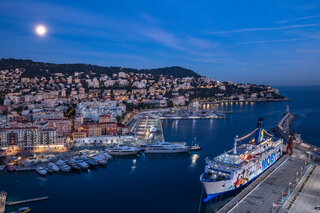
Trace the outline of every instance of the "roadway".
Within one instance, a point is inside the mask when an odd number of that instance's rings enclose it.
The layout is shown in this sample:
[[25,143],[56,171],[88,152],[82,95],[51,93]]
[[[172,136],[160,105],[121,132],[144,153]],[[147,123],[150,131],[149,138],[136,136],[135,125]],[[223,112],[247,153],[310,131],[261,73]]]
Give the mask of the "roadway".
[[320,211],[313,208],[318,204],[319,206],[320,202],[320,168],[318,165],[313,172],[305,185],[292,205],[289,211],[290,212],[308,212],[313,213],[311,212],[319,213]]

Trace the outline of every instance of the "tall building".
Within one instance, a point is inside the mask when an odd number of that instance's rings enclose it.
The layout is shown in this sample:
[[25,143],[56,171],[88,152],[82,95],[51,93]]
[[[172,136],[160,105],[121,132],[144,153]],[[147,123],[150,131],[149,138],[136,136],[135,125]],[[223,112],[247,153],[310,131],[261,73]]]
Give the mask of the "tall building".
[[100,115],[99,118],[99,123],[104,123],[112,121],[111,120],[111,116],[108,114],[102,114],[104,115]]
[[48,128],[52,129],[56,129],[57,130],[57,134],[61,136],[66,136],[71,135],[72,129],[72,120],[66,119],[47,119],[48,123]]
[[42,147],[51,146],[61,145],[63,146],[65,144],[58,144],[57,141],[57,130],[53,129],[46,129],[48,128],[41,129],[38,127],[25,127],[23,128],[15,127],[13,128],[0,128],[0,147],[3,148],[9,148],[11,147],[15,149],[37,149]]

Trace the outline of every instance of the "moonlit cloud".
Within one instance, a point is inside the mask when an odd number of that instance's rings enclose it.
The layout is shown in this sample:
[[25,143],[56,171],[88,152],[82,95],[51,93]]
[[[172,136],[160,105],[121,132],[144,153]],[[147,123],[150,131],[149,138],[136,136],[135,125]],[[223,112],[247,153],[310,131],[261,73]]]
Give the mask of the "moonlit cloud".
[[236,44],[242,45],[243,44],[250,44],[265,43],[269,43],[284,42],[302,41],[310,39],[311,38],[295,38],[291,39],[286,39],[270,40],[261,40],[253,41],[237,42]]
[[273,27],[257,28],[245,28],[233,30],[220,31],[212,32],[207,33],[210,34],[219,34],[236,33],[246,32],[257,31],[273,31],[287,29],[295,29],[299,28],[314,27],[319,27],[320,25],[320,24],[305,24],[303,25],[293,25],[277,27]]
[[309,16],[301,17],[293,19],[285,20],[276,21],[275,23],[280,24],[282,24],[290,22],[305,20],[319,18],[320,16],[320,15],[316,15],[312,16]]

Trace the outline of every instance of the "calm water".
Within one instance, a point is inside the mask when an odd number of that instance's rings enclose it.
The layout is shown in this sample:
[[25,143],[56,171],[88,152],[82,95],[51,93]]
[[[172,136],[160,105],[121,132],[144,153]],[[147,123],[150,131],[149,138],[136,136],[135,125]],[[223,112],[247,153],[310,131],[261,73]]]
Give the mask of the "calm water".
[[[167,141],[183,141],[190,142],[195,136],[203,148],[200,152],[187,154],[173,155],[140,156],[136,158],[121,158],[113,160],[105,167],[87,173],[83,172],[81,174],[55,175],[44,178],[37,176],[34,172],[14,173],[0,172],[0,190],[8,191],[8,200],[17,200],[49,195],[50,200],[22,205],[31,207],[33,212],[130,212],[197,212],[202,188],[199,177],[204,167],[204,160],[206,156],[219,154],[224,151],[232,148],[233,139],[237,134],[240,136],[255,128],[258,117],[264,117],[266,130],[271,128],[281,117],[286,105],[289,104],[292,112],[297,116],[293,126],[297,133],[301,133],[304,140],[319,145],[320,141],[316,134],[319,129],[320,109],[320,87],[285,87],[280,89],[281,93],[289,97],[293,101],[274,103],[266,103],[222,105],[211,106],[223,110],[234,110],[234,114],[229,115],[229,119],[223,120],[204,120],[170,121],[162,122]],[[202,207],[202,212],[210,211],[218,205],[220,199]],[[7,213],[16,210],[19,206],[7,208]]]

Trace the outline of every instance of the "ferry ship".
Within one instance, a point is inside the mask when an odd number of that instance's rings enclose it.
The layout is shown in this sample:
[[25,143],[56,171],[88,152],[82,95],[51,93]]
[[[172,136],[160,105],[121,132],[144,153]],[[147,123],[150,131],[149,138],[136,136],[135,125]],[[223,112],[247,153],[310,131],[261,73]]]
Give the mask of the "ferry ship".
[[[201,174],[200,179],[205,189],[206,195],[205,202],[215,197],[224,193],[233,191],[244,186],[253,180],[261,174],[273,164],[275,163],[278,158],[282,155],[282,149],[283,143],[282,139],[274,139],[273,136],[263,129],[263,118],[259,118],[256,129],[249,134],[241,138],[236,137],[234,141],[234,148],[231,150],[214,158],[207,158],[206,161],[205,171]],[[255,133],[255,137],[250,142],[241,144],[241,141],[248,138]]]

